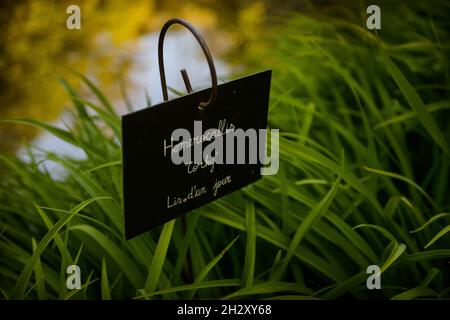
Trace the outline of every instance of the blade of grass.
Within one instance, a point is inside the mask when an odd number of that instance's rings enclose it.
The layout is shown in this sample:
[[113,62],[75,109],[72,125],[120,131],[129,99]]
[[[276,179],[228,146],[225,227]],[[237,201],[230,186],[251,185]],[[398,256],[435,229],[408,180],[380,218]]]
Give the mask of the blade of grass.
[[159,295],[163,295],[172,293],[176,293],[184,291],[197,290],[210,288],[231,287],[236,286],[236,287],[241,285],[241,279],[222,279],[220,280],[202,281],[204,282],[173,287],[157,291],[151,293],[147,293],[143,292],[142,294],[135,297],[134,299],[140,299],[144,298],[145,299]]
[[412,300],[416,298],[423,297],[436,297],[437,295],[435,291],[427,287],[417,287],[412,289],[411,289],[397,295],[396,295],[390,299],[393,300]]
[[18,280],[13,290],[12,295],[14,298],[18,299],[24,296],[27,285],[33,269],[40,256],[44,250],[48,245],[54,238],[56,233],[58,233],[65,225],[69,223],[72,218],[80,211],[90,204],[97,201],[106,198],[104,197],[98,197],[90,199],[84,201],[72,209],[70,214],[67,214],[60,218],[46,234],[37,247],[35,251],[28,261],[20,275]]
[[175,220],[172,220],[164,225],[155,251],[145,284],[144,289],[146,293],[151,293],[155,291],[159,282],[161,273],[163,269],[165,258],[166,260],[167,251],[171,240],[173,228],[174,228]]
[[294,283],[274,281],[270,281],[272,282],[267,282],[253,285],[252,287],[246,288],[241,289],[224,297],[223,299],[227,300],[249,296],[254,296],[267,294],[271,294],[281,292],[293,292],[307,295],[312,293],[311,289],[298,285]]
[[17,124],[27,125],[32,126],[44,130],[66,142],[77,147],[79,147],[78,141],[76,141],[71,133],[65,130],[47,124],[36,120],[31,119],[13,118],[7,119],[0,119],[0,123],[4,123]]
[[330,206],[333,200],[336,195],[340,181],[340,178],[338,178],[330,190],[327,194],[319,203],[315,208],[313,208],[305,219],[300,225],[295,234],[292,240],[285,257],[284,257],[274,273],[274,280],[280,280],[286,270],[287,267],[301,241],[305,235],[314,225],[326,212]]
[[[239,236],[237,236],[232,240],[230,244],[228,244],[226,248],[221,251],[214,259],[212,259],[198,275],[193,284],[197,284],[202,282],[208,274],[216,265],[223,257],[228,250],[232,247],[234,243],[238,240]],[[190,301],[191,300],[195,297],[196,289],[192,290],[189,296]]]
[[[45,279],[43,271],[42,264],[40,258],[38,258],[35,264],[34,271],[35,275],[36,287],[38,295],[38,299],[41,300],[46,300],[47,298],[47,294],[45,286]],[[33,253],[35,252],[37,247],[36,241],[33,237],[32,239],[32,243]]]
[[450,232],[450,225],[447,226],[439,232],[425,245],[424,249],[426,249],[436,242],[438,240],[444,236],[446,234]]
[[410,179],[407,178],[399,174],[391,172],[389,172],[377,169],[371,168],[364,166],[364,169],[370,172],[376,173],[377,174],[386,176],[397,179],[403,181],[412,186],[420,192],[433,206],[438,207],[437,205],[431,197],[427,194],[425,190],[416,183]]
[[102,300],[111,300],[111,294],[108,280],[108,276],[106,262],[104,257],[102,260],[101,285],[101,292]]
[[433,222],[439,219],[447,217],[447,218],[450,217],[450,213],[441,213],[436,215],[435,215],[431,218],[424,224],[418,228],[414,230],[410,231],[410,233],[416,233],[424,229],[428,226]]
[[447,156],[450,156],[450,151],[447,142],[434,119],[429,112],[421,98],[416,91],[399,69],[392,61],[387,54],[384,49],[380,46],[381,57],[388,71],[400,89],[405,98],[418,117],[422,124],[439,147],[444,151]]
[[115,261],[115,262],[119,268],[125,275],[131,283],[136,289],[142,286],[144,282],[144,277],[142,273],[129,257],[113,242],[105,235],[97,229],[88,225],[83,224],[70,227],[69,230],[74,231],[79,231],[90,237],[92,239],[102,248],[103,248],[110,258]]
[[242,275],[243,283],[243,287],[251,287],[253,284],[255,263],[256,257],[256,230],[255,213],[255,209],[253,201],[249,200],[246,205],[246,225],[247,231],[246,238],[246,247],[244,263],[244,267]]
[[190,215],[189,223],[188,224],[188,228],[181,245],[175,265],[172,280],[172,284],[179,284],[180,275],[184,264],[185,264],[186,255],[188,254],[189,248],[192,242],[192,239],[200,216],[196,213]]

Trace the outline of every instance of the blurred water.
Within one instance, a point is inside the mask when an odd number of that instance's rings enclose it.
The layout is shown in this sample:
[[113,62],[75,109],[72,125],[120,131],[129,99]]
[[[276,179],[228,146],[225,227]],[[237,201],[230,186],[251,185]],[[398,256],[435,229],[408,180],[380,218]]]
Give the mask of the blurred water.
[[[187,71],[194,90],[210,87],[210,72],[202,51],[195,38],[188,31],[171,31],[166,34],[164,44],[164,56],[166,79],[168,86],[185,93],[184,84],[180,72],[184,67]],[[162,95],[159,74],[157,47],[159,32],[155,32],[137,39],[138,50],[133,58],[133,65],[129,72],[127,86],[127,93],[135,111],[146,107],[145,89],[148,93],[153,106],[162,101]],[[44,132],[32,141],[30,145],[61,155],[82,160],[85,156],[83,151],[59,139],[48,133]],[[227,78],[231,72],[231,68],[218,58],[214,58],[218,78]],[[60,166],[52,162],[46,162],[42,164],[52,175],[59,176],[63,171]],[[63,114],[53,125],[63,128],[70,126],[70,120]],[[122,100],[113,102],[120,114],[125,113],[124,102]],[[25,149],[21,149],[18,153],[21,158],[28,159]]]

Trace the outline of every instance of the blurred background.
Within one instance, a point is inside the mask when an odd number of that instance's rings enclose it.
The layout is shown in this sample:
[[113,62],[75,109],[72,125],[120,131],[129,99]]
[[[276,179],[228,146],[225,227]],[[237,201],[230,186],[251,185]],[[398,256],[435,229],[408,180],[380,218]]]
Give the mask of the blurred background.
[[[248,37],[262,27],[267,17],[275,10],[285,10],[300,6],[294,1],[287,1],[282,5],[269,1],[179,1],[135,0],[132,5],[127,1],[82,1],[20,0],[16,1],[1,1],[0,6],[0,23],[2,31],[0,35],[0,117],[19,117],[30,118],[58,123],[64,121],[61,117],[68,106],[69,97],[60,82],[62,78],[68,81],[75,89],[79,90],[80,80],[72,75],[69,68],[86,75],[112,100],[119,113],[126,112],[122,92],[126,91],[131,104],[139,109],[146,105],[146,93],[153,104],[162,100],[157,63],[157,44],[159,31],[165,21],[173,16],[186,19],[200,29],[214,56],[219,77],[224,79],[241,68],[243,61],[231,61],[244,47]],[[165,53],[166,75],[170,87],[185,92],[179,70],[186,67],[194,87],[207,86],[210,80],[207,65],[199,46],[189,32],[180,27],[172,27],[165,39]],[[58,139],[52,139],[50,135],[41,137],[36,130],[27,126],[1,125],[0,130],[0,151],[16,152],[20,145],[38,137],[32,144],[60,151],[65,148]],[[77,4],[81,9],[81,30],[68,30],[66,26],[67,6]]]

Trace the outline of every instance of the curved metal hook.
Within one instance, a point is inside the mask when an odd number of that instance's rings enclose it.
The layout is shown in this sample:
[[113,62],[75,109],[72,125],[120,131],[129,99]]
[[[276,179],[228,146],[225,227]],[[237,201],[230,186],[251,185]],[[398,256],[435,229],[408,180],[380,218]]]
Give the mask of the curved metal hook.
[[[204,109],[208,107],[214,103],[216,99],[217,95],[217,77],[214,63],[211,54],[207,45],[203,38],[200,34],[191,24],[184,20],[178,18],[174,18],[169,20],[164,24],[162,28],[159,36],[158,47],[158,59],[160,74],[161,84],[164,101],[168,101],[168,93],[166,81],[163,57],[163,44],[165,35],[169,27],[174,24],[179,24],[187,28],[195,37],[199,43],[203,51],[208,63],[211,75],[211,80],[212,84],[211,91],[211,95],[208,101],[199,103],[199,108]],[[192,89],[186,71],[183,69],[181,72],[188,92],[192,92]]]

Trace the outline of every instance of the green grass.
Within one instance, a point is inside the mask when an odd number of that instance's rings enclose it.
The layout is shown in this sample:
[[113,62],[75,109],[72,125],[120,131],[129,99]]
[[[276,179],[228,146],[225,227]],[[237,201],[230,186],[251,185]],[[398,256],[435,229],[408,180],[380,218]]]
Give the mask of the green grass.
[[[437,9],[419,20],[419,12],[424,6],[399,6],[404,18],[399,21],[385,14],[380,34],[364,30],[360,15],[339,9],[333,11],[345,16],[325,21],[315,14],[289,15],[249,43],[244,58],[251,69],[274,68],[268,126],[280,129],[280,172],[188,214],[185,234],[179,218],[130,241],[124,240],[121,173],[120,119],[107,99],[87,78],[81,78],[97,98],[87,102],[63,82],[73,100],[75,125],[65,130],[27,119],[6,120],[39,127],[84,151],[86,160],[74,160],[31,147],[29,163],[9,155],[0,155],[0,294],[3,298],[98,299],[199,299],[215,298],[302,299],[373,298],[382,299],[450,298],[450,236],[449,79],[448,59],[450,44],[445,12],[449,5],[438,2]],[[80,290],[67,291],[65,267],[73,262],[81,266],[83,285]],[[380,265],[382,290],[366,290],[366,267],[372,264]],[[56,162],[65,168],[67,175],[56,179],[43,169],[42,162]]]

